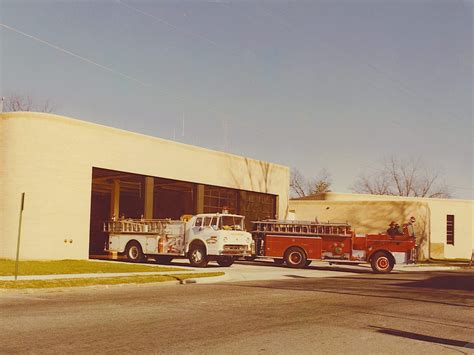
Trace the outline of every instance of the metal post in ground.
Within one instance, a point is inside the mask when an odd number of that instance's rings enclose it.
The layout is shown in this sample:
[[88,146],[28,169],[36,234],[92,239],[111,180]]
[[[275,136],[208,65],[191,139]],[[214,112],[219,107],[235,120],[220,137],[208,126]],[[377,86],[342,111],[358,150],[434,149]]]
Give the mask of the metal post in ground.
[[24,191],[21,195],[21,203],[19,219],[18,235],[17,244],[16,258],[15,267],[15,273],[14,278],[16,282],[18,275],[19,260],[20,242],[22,223],[22,218],[24,207],[25,194]]

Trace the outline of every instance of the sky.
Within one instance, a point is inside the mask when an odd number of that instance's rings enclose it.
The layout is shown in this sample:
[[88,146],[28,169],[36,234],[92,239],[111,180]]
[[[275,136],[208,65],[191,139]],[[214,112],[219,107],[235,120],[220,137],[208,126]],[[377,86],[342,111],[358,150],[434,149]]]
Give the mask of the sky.
[[376,171],[383,159],[393,156],[402,159],[420,159],[427,168],[440,172],[456,198],[474,199],[473,120],[473,2],[451,0],[333,1],[157,1],[111,0],[94,1],[0,0],[0,95],[29,95],[38,103],[50,100],[58,114],[96,123],[281,164],[297,169],[310,179],[325,168],[333,177],[332,191],[348,192],[359,174]]

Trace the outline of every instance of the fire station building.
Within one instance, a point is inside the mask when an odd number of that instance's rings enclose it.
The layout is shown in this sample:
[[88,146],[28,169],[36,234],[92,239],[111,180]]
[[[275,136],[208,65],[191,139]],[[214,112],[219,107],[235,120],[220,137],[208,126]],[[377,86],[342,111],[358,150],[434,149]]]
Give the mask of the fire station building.
[[179,219],[181,215],[220,211],[226,206],[229,212],[245,215],[247,221],[265,218],[286,218],[288,201],[289,171],[287,167],[95,124],[52,114],[24,112],[0,114],[0,258],[14,258],[16,253],[21,197],[25,193],[21,239],[20,259],[85,259],[102,254],[107,235],[102,231],[103,222],[113,217],[143,218],[164,218]]
[[41,113],[18,112],[0,114],[0,258],[14,258],[16,253],[21,197],[25,192],[21,239],[20,259],[86,259],[102,255],[107,236],[103,231],[103,222],[114,217],[179,219],[181,215],[221,211],[225,206],[230,212],[244,215],[250,228],[249,221],[270,218],[348,222],[358,234],[385,232],[390,222],[404,223],[413,215],[417,220],[416,229],[421,259],[469,259],[474,248],[474,201],[409,198],[400,197],[329,193],[288,201],[289,169],[283,166],[126,131],[56,115]]

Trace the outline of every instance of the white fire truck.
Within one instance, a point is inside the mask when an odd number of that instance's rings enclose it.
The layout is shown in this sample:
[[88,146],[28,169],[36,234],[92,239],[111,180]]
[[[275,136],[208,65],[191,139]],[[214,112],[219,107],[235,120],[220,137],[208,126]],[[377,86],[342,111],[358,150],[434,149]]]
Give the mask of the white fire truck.
[[193,267],[205,267],[211,260],[215,261],[221,266],[229,266],[233,264],[234,260],[240,257],[250,256],[254,252],[252,235],[244,230],[244,217],[239,215],[214,213],[215,214],[200,214],[193,216],[183,217],[179,220],[163,219],[128,219],[112,220],[104,223],[104,231],[109,234],[108,242],[105,247],[105,251],[125,255],[128,260],[134,262],[142,261],[150,257],[163,264],[169,263],[173,258],[188,258]]

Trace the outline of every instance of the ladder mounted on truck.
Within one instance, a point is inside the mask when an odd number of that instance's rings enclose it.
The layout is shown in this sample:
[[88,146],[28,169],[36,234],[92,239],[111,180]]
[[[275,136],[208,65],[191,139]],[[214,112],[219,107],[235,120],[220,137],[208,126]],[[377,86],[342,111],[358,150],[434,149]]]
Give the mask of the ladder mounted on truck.
[[322,223],[315,221],[280,220],[268,219],[260,221],[252,221],[254,227],[252,233],[261,233],[268,234],[266,233],[283,234],[293,234],[313,236],[319,235],[348,237],[352,235],[351,225],[344,223]]
[[113,220],[104,222],[103,227],[103,231],[105,232],[117,234],[125,234],[129,233],[138,234],[164,234],[167,226],[171,224],[176,223],[182,224],[184,222],[178,221],[173,221],[170,219],[130,219],[129,218],[125,219]]

